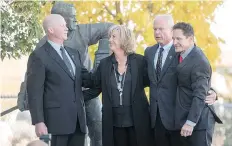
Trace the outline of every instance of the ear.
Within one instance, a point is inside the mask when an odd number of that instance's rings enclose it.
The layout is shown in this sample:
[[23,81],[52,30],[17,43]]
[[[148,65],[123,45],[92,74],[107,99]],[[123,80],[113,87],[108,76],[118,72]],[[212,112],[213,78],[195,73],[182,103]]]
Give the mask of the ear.
[[188,38],[190,42],[194,41],[194,36],[189,36]]
[[48,27],[48,32],[50,33],[54,33],[54,31],[52,27]]

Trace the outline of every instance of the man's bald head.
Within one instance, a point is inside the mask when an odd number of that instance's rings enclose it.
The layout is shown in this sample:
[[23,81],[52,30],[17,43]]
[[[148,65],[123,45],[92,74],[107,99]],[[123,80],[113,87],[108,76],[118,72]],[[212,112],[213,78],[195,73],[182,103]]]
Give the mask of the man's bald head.
[[58,14],[51,14],[47,16],[46,16],[43,22],[43,28],[46,33],[48,32],[49,27],[55,27],[53,26],[59,25],[59,23],[63,20],[65,19],[60,15]]
[[64,19],[61,15],[57,14],[51,14],[47,16],[46,17],[43,22],[43,26],[44,30],[45,31],[47,35],[49,40],[59,44],[63,44],[63,41],[67,39],[68,28],[66,27],[66,23]]
[[47,146],[49,145],[44,142],[40,140],[36,140],[31,142],[26,146]]

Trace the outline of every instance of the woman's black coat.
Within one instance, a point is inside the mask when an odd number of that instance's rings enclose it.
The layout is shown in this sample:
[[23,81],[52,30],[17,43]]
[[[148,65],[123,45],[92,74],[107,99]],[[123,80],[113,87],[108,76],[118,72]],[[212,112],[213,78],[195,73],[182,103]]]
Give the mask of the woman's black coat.
[[[146,63],[145,59],[142,55],[136,54],[132,54],[128,56],[128,62],[131,66],[132,88],[131,96],[133,117],[134,124],[137,140],[138,146],[152,146],[152,139],[150,122],[149,105],[147,98],[145,94],[144,87],[149,84],[147,73]],[[111,87],[110,78],[113,65],[112,59],[113,55],[101,60],[97,70],[94,74],[94,83],[93,83],[95,88],[91,90],[83,93],[86,100],[96,97],[102,91],[102,101],[103,105],[102,110],[102,136],[103,146],[114,146],[113,141],[114,141],[113,132],[113,123],[112,104]]]

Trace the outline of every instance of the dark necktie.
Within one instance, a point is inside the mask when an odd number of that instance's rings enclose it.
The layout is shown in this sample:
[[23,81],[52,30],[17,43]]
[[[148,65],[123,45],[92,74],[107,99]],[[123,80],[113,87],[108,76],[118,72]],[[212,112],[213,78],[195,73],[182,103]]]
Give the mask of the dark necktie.
[[66,55],[64,47],[61,46],[60,48],[62,57],[64,62],[69,70],[72,76],[74,77],[74,72],[70,61],[69,60],[67,55]]
[[164,49],[162,48],[160,48],[158,56],[158,58],[156,66],[156,72],[157,80],[159,80],[161,72],[162,65],[162,61],[163,53]]
[[182,56],[180,54],[179,56],[179,62],[180,64],[183,60]]

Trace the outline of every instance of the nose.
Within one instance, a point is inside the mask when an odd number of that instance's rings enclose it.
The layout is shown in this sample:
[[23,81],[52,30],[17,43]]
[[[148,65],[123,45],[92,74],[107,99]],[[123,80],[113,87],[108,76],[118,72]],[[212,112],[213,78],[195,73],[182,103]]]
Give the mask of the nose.
[[66,25],[65,26],[65,30],[68,31],[68,29]]

